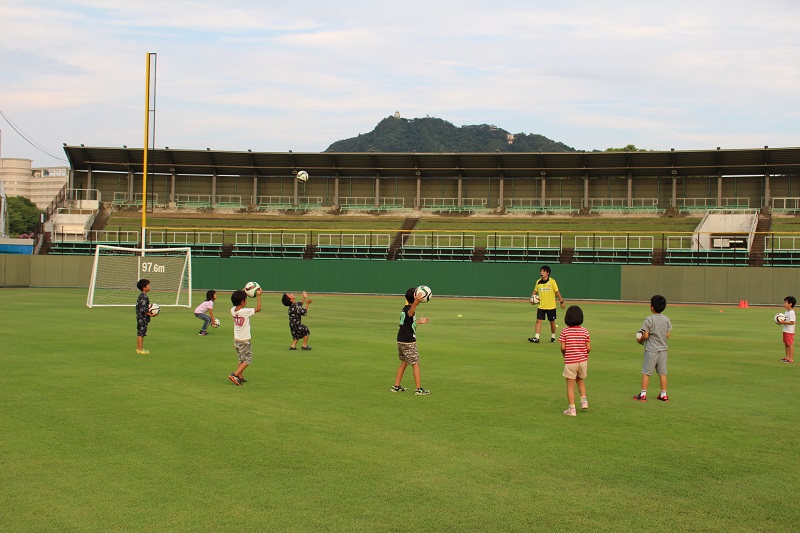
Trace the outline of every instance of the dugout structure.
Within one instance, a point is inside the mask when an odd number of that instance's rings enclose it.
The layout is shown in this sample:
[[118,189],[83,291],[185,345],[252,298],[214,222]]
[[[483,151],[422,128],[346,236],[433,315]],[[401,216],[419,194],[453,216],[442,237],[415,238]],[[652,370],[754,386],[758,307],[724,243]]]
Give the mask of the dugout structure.
[[191,307],[192,278],[191,247],[142,249],[97,244],[95,253],[87,299],[86,307],[134,306],[139,294],[137,284],[140,279],[149,279],[151,288],[148,295],[151,303],[157,303],[163,307]]

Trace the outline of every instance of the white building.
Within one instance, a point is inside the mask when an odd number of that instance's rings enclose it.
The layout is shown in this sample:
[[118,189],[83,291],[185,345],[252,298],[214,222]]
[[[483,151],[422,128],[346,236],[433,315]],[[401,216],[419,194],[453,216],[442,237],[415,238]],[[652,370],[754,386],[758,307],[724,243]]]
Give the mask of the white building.
[[68,181],[69,167],[58,167],[32,168],[32,160],[16,158],[1,158],[0,163],[0,179],[4,184],[7,197],[18,196],[23,196],[34,202],[39,209],[46,209]]

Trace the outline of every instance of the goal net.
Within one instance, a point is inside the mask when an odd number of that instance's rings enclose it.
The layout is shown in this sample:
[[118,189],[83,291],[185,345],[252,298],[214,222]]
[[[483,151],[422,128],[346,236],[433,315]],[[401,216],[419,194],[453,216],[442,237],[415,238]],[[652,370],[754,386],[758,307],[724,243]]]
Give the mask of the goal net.
[[191,307],[192,280],[191,275],[191,247],[148,249],[130,248],[97,244],[87,299],[87,307],[112,306],[135,306],[138,295],[137,282],[141,279],[149,279],[151,289],[148,295],[151,303],[157,303],[161,306]]

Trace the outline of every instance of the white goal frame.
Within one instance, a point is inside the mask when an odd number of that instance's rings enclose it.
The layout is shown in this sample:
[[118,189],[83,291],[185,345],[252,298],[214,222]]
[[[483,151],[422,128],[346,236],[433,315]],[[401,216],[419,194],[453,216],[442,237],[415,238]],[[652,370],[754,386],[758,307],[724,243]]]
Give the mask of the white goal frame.
[[[145,278],[151,280],[151,291],[148,295],[151,301],[163,307],[192,307],[192,280],[191,247],[153,248],[136,248],[97,244],[95,249],[95,253],[86,305],[88,307],[130,307],[135,306],[139,291],[136,286],[138,280]],[[109,271],[101,270],[104,266]]]

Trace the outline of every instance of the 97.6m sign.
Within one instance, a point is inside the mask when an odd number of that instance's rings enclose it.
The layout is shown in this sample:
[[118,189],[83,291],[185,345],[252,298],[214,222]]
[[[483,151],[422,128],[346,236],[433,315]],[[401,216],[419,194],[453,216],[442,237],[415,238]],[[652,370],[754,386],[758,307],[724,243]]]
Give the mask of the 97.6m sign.
[[165,266],[150,262],[142,262],[141,265],[141,273],[165,273]]

